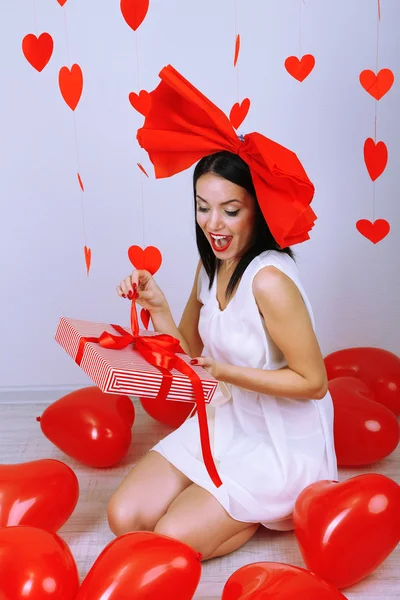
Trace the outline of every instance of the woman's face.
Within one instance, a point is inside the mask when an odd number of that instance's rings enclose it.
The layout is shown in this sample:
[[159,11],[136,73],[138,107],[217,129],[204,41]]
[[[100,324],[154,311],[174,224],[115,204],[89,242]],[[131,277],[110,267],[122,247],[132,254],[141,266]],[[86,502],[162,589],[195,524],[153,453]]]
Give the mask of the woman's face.
[[196,219],[210,244],[217,258],[223,261],[228,261],[227,265],[236,263],[250,244],[254,227],[255,211],[255,200],[244,188],[213,174],[207,174],[198,178],[196,186]]

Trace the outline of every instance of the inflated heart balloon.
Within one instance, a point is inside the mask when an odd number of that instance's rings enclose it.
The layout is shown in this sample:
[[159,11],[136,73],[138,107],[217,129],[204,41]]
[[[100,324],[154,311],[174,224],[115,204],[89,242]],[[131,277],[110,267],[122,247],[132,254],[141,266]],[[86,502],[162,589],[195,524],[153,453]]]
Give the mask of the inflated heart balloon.
[[41,529],[25,526],[0,528],[0,599],[5,600],[75,600],[79,585],[79,581],[77,569],[74,559],[67,545],[57,534],[48,532]]
[[400,437],[400,427],[396,416],[387,408],[371,399],[373,395],[368,386],[359,379],[352,377],[339,377],[329,381],[329,390],[331,394],[334,406],[334,440],[338,466],[353,466],[364,465],[381,460],[393,452],[397,447]]
[[131,430],[135,414],[133,405],[129,397],[122,395],[106,394],[94,385],[74,391],[50,405],[38,419],[45,436],[62,451],[84,464],[93,467],[108,467],[117,464],[126,454],[130,446],[132,437]]
[[121,536],[114,540],[102,551],[83,582],[78,594],[76,600],[117,600],[131,598],[137,600],[158,600],[172,598],[182,600],[188,600],[192,599],[199,582],[201,573],[201,556],[187,545],[177,540],[151,532],[133,532]]
[[140,247],[136,245],[132,245],[128,250],[128,255],[129,259],[134,267],[138,270],[147,270],[153,275],[157,272],[161,265],[162,261],[162,256],[160,251],[156,247],[152,246],[147,246],[144,250]]
[[173,428],[179,427],[191,414],[195,414],[195,403],[187,402],[172,401],[165,399],[156,401],[156,398],[146,398],[140,397],[139,399],[142,406],[146,413],[153,418],[158,421]]
[[325,357],[325,363],[329,380],[339,377],[343,377],[347,376],[359,378],[368,386],[373,394],[374,400],[384,405],[397,415],[400,415],[400,358],[394,354],[386,350],[372,347],[358,347],[354,348],[348,348],[334,352]]
[[293,514],[295,534],[306,565],[308,569],[339,589],[345,588],[363,579],[377,568],[393,550],[400,541],[400,487],[394,480],[379,474],[367,474],[357,476],[340,483],[329,481],[319,481],[308,486],[302,491],[296,501]]
[[0,527],[20,525],[28,525],[54,532],[61,528],[71,515],[77,503],[79,495],[79,486],[77,478],[73,470],[65,464],[57,460],[49,459],[43,459],[25,463],[0,465]]
[[225,584],[222,595],[221,600],[266,600],[270,598],[282,600],[291,600],[295,599],[308,600],[345,600],[344,596],[335,588],[315,575],[304,569],[283,563],[269,562],[259,562],[245,565],[233,573]]

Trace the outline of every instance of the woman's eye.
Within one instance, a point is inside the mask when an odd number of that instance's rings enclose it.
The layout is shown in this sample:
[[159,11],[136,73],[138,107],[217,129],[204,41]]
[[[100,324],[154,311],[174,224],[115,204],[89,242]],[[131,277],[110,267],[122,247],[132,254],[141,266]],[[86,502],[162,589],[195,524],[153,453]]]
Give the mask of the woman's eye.
[[[235,211],[225,211],[225,213],[229,216],[234,217],[238,214],[240,209],[239,209]],[[199,212],[203,213],[208,212],[209,209],[207,208],[198,206],[197,209]]]

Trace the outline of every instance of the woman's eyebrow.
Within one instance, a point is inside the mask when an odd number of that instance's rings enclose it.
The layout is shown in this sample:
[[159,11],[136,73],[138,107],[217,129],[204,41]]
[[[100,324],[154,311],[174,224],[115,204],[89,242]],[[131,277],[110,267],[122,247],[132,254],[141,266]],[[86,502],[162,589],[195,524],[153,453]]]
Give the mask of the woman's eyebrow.
[[[221,203],[221,205],[230,204],[228,203],[236,202],[241,203],[241,201],[237,199],[233,199]],[[203,202],[208,203],[207,200],[204,199],[197,194],[196,193],[196,197],[203,201]]]

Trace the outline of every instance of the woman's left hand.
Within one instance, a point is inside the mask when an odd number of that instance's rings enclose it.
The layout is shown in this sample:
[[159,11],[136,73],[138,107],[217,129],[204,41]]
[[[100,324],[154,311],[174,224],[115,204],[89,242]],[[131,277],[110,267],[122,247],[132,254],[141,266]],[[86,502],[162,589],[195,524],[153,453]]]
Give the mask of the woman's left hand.
[[190,364],[196,364],[202,367],[216,379],[218,379],[219,370],[220,364],[211,357],[200,356],[200,357],[193,358],[190,362]]

